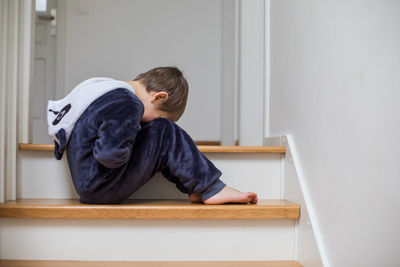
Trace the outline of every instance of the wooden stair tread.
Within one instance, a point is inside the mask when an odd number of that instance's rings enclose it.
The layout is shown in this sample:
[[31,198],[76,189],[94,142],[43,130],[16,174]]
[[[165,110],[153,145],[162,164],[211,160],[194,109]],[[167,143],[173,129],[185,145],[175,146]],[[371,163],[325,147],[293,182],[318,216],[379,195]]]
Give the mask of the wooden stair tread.
[[[206,153],[265,153],[282,154],[286,154],[286,146],[203,146],[199,145],[198,147],[201,152]],[[20,143],[19,146],[19,150],[26,151],[54,151],[54,144],[32,144]]]
[[10,201],[0,205],[0,217],[17,218],[82,219],[298,219],[300,215],[300,205],[284,200],[259,200],[259,204],[239,204],[207,205],[187,202],[187,200],[130,200],[122,204],[114,205],[93,205],[80,203],[79,200],[67,199],[21,199],[14,201]]
[[72,266],[91,267],[104,267],[108,266],[119,267],[301,267],[302,265],[296,261],[199,261],[183,262],[171,261],[145,262],[111,261],[54,261],[32,260],[0,260],[0,266],[19,267],[68,267]]

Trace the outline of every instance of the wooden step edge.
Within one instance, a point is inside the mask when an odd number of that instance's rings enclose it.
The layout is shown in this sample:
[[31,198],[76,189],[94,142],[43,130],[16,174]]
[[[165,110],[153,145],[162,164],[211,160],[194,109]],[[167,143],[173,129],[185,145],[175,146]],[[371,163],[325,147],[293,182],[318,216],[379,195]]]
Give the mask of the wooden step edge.
[[[286,152],[286,146],[208,146],[200,145],[196,147],[198,147],[201,152],[206,153],[264,153],[285,154]],[[19,150],[24,151],[54,151],[54,144],[37,144],[19,143]]]
[[186,200],[130,200],[122,204],[114,205],[93,205],[80,203],[79,200],[67,199],[21,199],[14,201],[9,201],[0,205],[0,218],[34,218],[57,219],[298,219],[300,215],[300,205],[284,200],[259,200],[259,204],[239,204],[207,205],[195,203],[191,203]]
[[145,262],[133,261],[67,261],[45,260],[0,260],[0,266],[15,267],[68,267],[72,266],[91,267],[95,266],[98,267],[107,267],[111,266],[116,267],[245,267],[303,267],[298,261],[149,261]]
[[204,153],[266,153],[285,154],[286,152],[286,147],[284,146],[198,146],[199,150]]

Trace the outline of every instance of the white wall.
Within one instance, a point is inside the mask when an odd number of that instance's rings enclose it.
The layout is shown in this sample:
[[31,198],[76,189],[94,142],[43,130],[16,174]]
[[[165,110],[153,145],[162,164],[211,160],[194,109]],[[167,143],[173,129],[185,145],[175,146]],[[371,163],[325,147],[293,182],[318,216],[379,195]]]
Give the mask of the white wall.
[[131,79],[153,67],[169,65],[175,65],[182,69],[189,82],[190,90],[188,103],[186,111],[179,123],[195,140],[220,140],[221,94],[221,54],[222,0],[134,0],[120,0],[116,1],[102,0],[69,0],[65,2],[67,10],[66,18],[65,55],[65,83],[67,92],[82,80],[92,76],[106,76],[124,80]]
[[271,108],[270,126],[271,135],[291,134],[295,141],[299,158],[317,217],[331,266],[400,266],[400,256],[398,252],[400,216],[398,205],[400,201],[400,169],[399,165],[400,107],[398,103],[400,96],[400,28],[400,1],[294,1],[272,0],[271,5]]

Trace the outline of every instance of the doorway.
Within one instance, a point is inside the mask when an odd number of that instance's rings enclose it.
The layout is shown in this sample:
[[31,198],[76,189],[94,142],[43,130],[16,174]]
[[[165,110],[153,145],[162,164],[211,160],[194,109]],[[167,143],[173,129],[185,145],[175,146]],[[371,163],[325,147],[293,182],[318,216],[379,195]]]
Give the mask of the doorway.
[[56,71],[57,39],[57,0],[36,0],[35,15],[34,61],[34,76],[32,98],[33,102],[32,113],[33,143],[37,143],[41,144],[52,143],[52,140],[47,132],[47,111],[46,113],[47,101],[50,99],[54,99],[56,95]]

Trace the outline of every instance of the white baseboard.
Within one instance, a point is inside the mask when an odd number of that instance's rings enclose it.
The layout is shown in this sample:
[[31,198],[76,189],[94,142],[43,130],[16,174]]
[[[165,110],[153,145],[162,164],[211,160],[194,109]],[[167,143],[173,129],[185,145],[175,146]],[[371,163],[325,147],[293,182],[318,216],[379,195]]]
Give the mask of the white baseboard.
[[270,137],[264,138],[264,141],[263,145],[266,146],[285,146],[286,144],[284,140],[282,140],[286,137],[282,136],[278,136],[274,137]]
[[264,145],[279,145],[286,146],[286,154],[282,161],[282,188],[283,186],[282,198],[295,202],[301,205],[301,216],[296,226],[295,235],[295,260],[297,260],[307,267],[318,267],[322,266],[329,267],[331,266],[329,262],[320,230],[319,225],[305,179],[302,170],[300,162],[298,158],[294,141],[291,135],[281,136],[265,138]]

